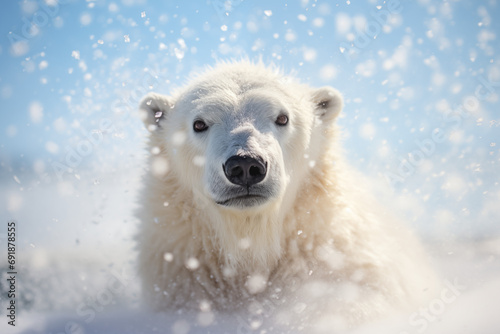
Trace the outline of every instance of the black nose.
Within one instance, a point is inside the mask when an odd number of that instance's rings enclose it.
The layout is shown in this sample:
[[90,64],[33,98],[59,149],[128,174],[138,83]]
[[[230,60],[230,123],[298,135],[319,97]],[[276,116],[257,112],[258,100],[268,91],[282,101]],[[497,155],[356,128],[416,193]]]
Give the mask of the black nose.
[[266,164],[259,160],[251,157],[245,156],[232,156],[227,160],[223,166],[224,171],[227,178],[231,183],[243,186],[250,186],[258,183],[262,181],[265,177],[267,171]]

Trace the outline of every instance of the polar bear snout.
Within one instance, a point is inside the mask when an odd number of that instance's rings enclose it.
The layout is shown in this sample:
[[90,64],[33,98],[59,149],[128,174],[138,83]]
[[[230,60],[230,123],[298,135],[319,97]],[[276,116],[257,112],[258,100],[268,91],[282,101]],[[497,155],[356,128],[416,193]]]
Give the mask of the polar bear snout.
[[267,164],[260,158],[255,158],[248,156],[240,156],[236,155],[231,157],[224,163],[223,168],[225,176],[231,183],[242,186],[247,188],[260,182],[263,181],[267,173]]

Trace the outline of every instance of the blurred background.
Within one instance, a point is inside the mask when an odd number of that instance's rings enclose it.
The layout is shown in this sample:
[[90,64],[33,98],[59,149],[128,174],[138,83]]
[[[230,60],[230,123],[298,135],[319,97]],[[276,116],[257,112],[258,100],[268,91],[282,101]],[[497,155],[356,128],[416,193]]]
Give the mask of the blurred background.
[[[137,114],[138,101],[150,90],[166,94],[187,82],[189,77],[220,60],[247,58],[275,64],[311,86],[331,85],[344,93],[345,107],[339,122],[347,157],[353,166],[378,181],[377,189],[388,189],[391,204],[424,239],[436,258],[444,257],[447,264],[470,258],[475,264],[477,283],[486,271],[497,267],[500,250],[500,58],[500,5],[497,0],[475,1],[392,0],[340,1],[284,1],[237,0],[233,1],[59,0],[3,1],[0,6],[0,241],[4,245],[8,219],[17,220],[17,240],[22,312],[50,312],[74,306],[99,289],[112,272],[133,271],[134,251],[133,237],[137,222],[132,216],[144,167],[146,133]],[[112,303],[136,303],[138,296],[135,284]],[[2,254],[0,266],[5,271],[6,262]],[[59,291],[53,297],[46,291]]]

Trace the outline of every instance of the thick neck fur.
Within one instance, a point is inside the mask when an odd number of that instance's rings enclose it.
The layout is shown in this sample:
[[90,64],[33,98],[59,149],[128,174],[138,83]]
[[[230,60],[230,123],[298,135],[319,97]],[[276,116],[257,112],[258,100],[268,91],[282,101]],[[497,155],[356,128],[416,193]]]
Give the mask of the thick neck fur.
[[205,227],[208,231],[206,238],[212,242],[206,244],[211,248],[220,250],[219,259],[225,267],[239,272],[246,271],[250,274],[258,273],[265,274],[270,270],[268,269],[275,267],[281,255],[283,242],[282,237],[283,219],[280,215],[280,211],[275,209],[265,214],[249,214],[242,215],[232,212],[227,212],[212,208],[208,210],[207,223]]

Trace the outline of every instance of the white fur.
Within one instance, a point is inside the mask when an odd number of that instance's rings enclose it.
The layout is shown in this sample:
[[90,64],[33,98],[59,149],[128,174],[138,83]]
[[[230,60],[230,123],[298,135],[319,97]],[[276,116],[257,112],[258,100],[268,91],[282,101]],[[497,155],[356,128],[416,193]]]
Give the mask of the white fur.
[[[261,64],[239,62],[221,64],[196,78],[169,97],[153,94],[146,96],[141,104],[144,121],[150,131],[149,148],[153,153],[149,159],[150,167],[145,179],[138,216],[142,222],[138,239],[140,274],[147,303],[156,309],[198,309],[200,301],[208,301],[213,309],[228,310],[246,306],[249,301],[282,300],[275,303],[276,314],[287,315],[286,309],[305,308],[311,318],[336,313],[348,325],[373,318],[391,309],[410,305],[425,297],[424,290],[429,288],[432,274],[425,262],[420,246],[411,234],[365,194],[362,181],[345,162],[338,144],[338,128],[334,121],[342,108],[342,98],[336,90],[328,87],[313,89]],[[228,207],[216,204],[235,188],[226,178],[221,166],[232,155],[260,156],[268,163],[268,173],[257,189],[267,196],[267,202],[247,207]],[[191,126],[196,119],[202,119],[210,127],[205,132],[195,133]],[[273,122],[281,112],[289,115],[289,124],[281,128]]]

